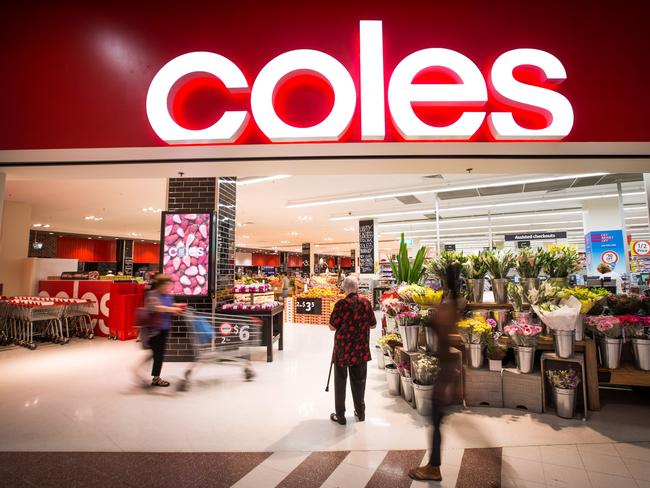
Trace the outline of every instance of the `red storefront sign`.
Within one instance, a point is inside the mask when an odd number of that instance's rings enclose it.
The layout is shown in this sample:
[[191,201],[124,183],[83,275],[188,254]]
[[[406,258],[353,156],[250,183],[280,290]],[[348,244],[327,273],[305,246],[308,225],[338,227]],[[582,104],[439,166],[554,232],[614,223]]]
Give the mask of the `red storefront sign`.
[[[498,96],[501,91],[489,83],[498,56],[520,49],[535,49],[555,57],[566,71],[566,80],[556,85],[541,69],[522,66],[513,70],[513,79],[561,95],[570,102],[575,118],[565,141],[650,141],[650,126],[645,122],[650,96],[644,81],[650,78],[650,64],[642,62],[650,46],[644,21],[650,17],[650,4],[638,1],[623,8],[602,2],[589,4],[552,0],[541,4],[533,2],[378,2],[367,0],[300,5],[272,2],[243,2],[232,4],[220,2],[188,2],[172,10],[147,2],[112,4],[110,11],[94,4],[43,4],[37,9],[15,4],[4,10],[5,27],[0,33],[3,44],[3,88],[0,98],[6,116],[0,119],[0,149],[155,146],[167,145],[150,126],[146,111],[147,92],[156,74],[171,60],[191,52],[210,52],[225,57],[239,68],[247,84],[234,94],[216,76],[189,76],[174,85],[169,101],[169,114],[180,126],[197,131],[212,126],[227,112],[247,113],[250,118],[236,138],[236,144],[265,144],[272,140],[254,112],[252,97],[260,72],[283,53],[299,50],[319,51],[335,60],[350,74],[355,96],[351,120],[337,136],[338,143],[374,140],[363,137],[362,98],[373,90],[362,89],[360,20],[382,21],[383,81],[380,92],[385,108],[385,142],[411,140],[396,120],[390,101],[390,82],[401,62],[414,53],[428,49],[447,49],[470,59],[486,81],[487,101],[471,106],[412,103],[416,118],[432,126],[444,127],[454,124],[464,114],[486,113],[470,141],[495,141],[489,126],[489,114],[509,112],[520,127],[538,129],[549,124],[549,110],[532,110],[530,102],[521,106]],[[331,82],[309,70],[280,82],[273,91],[273,106],[279,119],[292,127],[307,128],[326,120],[336,102]],[[443,68],[417,72],[413,85],[441,84],[458,85],[459,72]]]

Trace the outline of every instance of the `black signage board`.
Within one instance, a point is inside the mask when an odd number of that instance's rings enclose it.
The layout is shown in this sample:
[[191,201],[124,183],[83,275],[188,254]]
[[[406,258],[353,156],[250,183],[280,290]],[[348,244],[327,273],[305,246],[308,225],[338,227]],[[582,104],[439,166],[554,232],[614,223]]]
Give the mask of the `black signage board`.
[[352,273],[356,273],[356,251],[357,250],[353,249],[350,251],[351,255],[351,271]]
[[566,239],[568,233],[564,232],[536,232],[532,233],[512,234],[504,234],[505,241],[526,241],[539,240],[562,239]]
[[310,243],[302,243],[302,272],[303,276],[309,277],[311,273],[310,252]]
[[372,274],[375,272],[374,267],[375,266],[374,259],[375,250],[374,237],[374,220],[363,220],[359,222],[359,240],[360,274]]
[[296,314],[313,315],[320,315],[322,311],[322,298],[315,298],[297,297],[296,300]]
[[445,244],[444,246],[444,250],[447,251],[455,251],[456,249],[456,245],[454,244]]
[[518,241],[517,243],[517,247],[520,249],[525,248],[530,248],[531,246],[531,241]]

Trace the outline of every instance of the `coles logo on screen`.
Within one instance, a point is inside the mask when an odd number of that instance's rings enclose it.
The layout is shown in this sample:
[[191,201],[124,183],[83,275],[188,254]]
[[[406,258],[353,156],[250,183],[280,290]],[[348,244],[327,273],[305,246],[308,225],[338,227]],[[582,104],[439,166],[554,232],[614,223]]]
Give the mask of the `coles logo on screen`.
[[[386,140],[386,111],[394,127],[404,140],[469,140],[486,120],[491,137],[501,141],[532,140],[561,140],[570,133],[574,122],[573,108],[568,99],[553,89],[568,77],[559,58],[543,50],[527,48],[509,50],[498,56],[485,77],[475,63],[465,55],[450,49],[433,47],[413,52],[400,61],[390,75],[384,69],[383,25],[381,21],[364,21],[360,22],[359,43],[359,79],[355,80],[348,69],[337,59],[321,51],[310,49],[297,49],[283,53],[272,59],[259,71],[251,87],[238,64],[219,54],[210,52],[191,52],[176,57],[163,66],[154,77],[147,92],[146,111],[150,124],[158,136],[169,144],[188,144],[235,143],[252,117],[261,131],[271,142],[338,141],[351,125],[359,100],[360,110],[361,140],[376,141]],[[182,127],[170,113],[170,95],[179,81],[198,74],[216,76],[231,94],[250,91],[250,110],[226,110],[211,127],[196,130]],[[287,79],[306,73],[314,74],[327,82],[334,96],[332,107],[324,119],[312,126],[298,127],[289,124],[278,115],[274,102],[275,94]],[[413,108],[417,105],[465,109],[457,120],[446,125],[433,125],[422,120]],[[417,83],[416,78],[421,72],[432,69],[451,74],[456,83]],[[523,127],[510,110],[522,109],[540,116],[546,126],[537,128]],[[531,67],[540,72],[544,87],[522,82],[512,73],[520,67]],[[480,110],[488,103],[488,94],[506,107],[489,113]],[[385,88],[385,77],[389,77],[387,94]]]

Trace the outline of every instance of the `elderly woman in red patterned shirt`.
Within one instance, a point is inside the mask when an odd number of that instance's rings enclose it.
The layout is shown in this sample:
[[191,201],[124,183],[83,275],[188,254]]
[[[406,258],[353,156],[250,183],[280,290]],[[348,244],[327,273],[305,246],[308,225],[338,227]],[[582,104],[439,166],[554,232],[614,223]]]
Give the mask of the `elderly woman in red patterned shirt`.
[[330,419],[341,425],[346,425],[345,410],[346,384],[349,370],[351,388],[353,397],[356,417],[359,421],[365,421],[365,405],[364,400],[367,371],[367,363],[370,359],[369,339],[370,329],[376,327],[376,320],[372,305],[368,300],[358,295],[358,283],[355,277],[347,277],[343,282],[342,287],[347,296],[336,303],[330,318],[330,329],[336,331],[333,355],[334,368],[335,406],[336,412],[331,414]]

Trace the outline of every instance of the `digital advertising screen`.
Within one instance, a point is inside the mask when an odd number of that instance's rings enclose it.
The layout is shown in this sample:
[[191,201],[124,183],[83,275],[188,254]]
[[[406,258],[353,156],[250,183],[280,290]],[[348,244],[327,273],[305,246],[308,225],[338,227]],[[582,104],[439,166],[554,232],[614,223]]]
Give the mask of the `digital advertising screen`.
[[212,213],[176,213],[164,212],[162,218],[162,236],[161,240],[162,266],[163,272],[171,278],[173,283],[172,295],[203,297],[209,295],[211,290],[210,267],[211,251]]

